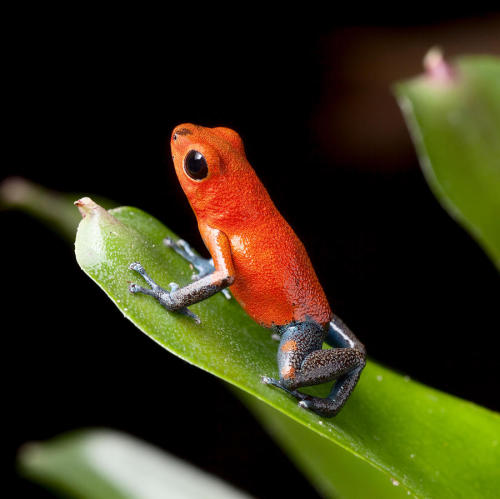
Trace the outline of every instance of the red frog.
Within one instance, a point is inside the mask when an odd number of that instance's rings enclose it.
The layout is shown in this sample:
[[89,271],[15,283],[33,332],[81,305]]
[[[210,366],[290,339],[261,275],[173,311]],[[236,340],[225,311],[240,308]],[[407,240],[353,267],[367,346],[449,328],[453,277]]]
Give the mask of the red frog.
[[[279,380],[264,376],[261,381],[284,390],[299,400],[299,405],[327,418],[336,415],[345,403],[356,384],[366,361],[365,347],[338,317],[333,314],[303,244],[276,208],[265,188],[246,158],[243,143],[239,135],[229,128],[208,128],[191,124],[181,124],[173,130],[171,141],[172,156],[178,178],[196,216],[201,236],[212,257],[210,261],[199,257],[185,241],[166,239],[165,243],[191,263],[198,270],[193,282],[183,287],[173,283],[169,291],[158,286],[138,262],[129,267],[143,276],[151,289],[132,284],[129,291],[152,295],[168,310],[180,312],[199,320],[187,307],[222,291],[229,297],[228,288],[246,311],[254,320],[278,334],[280,338],[278,353]],[[336,380],[328,397],[322,398],[307,395],[296,389]],[[332,349],[323,349],[323,341],[331,345]]]

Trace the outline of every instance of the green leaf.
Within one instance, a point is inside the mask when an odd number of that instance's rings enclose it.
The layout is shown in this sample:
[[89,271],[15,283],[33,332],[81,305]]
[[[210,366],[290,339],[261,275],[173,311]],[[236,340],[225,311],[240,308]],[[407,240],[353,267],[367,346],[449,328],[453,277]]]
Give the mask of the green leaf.
[[224,499],[248,497],[228,484],[144,442],[120,432],[103,429],[88,429],[64,434],[46,442],[27,444],[21,448],[18,458],[20,471],[26,476],[74,497],[93,499],[129,499],[133,498],[152,499],[163,497],[203,498]]
[[[81,267],[106,293],[127,318],[145,333],[169,351],[253,395],[329,441],[329,445],[338,445],[385,473],[388,482],[417,497],[495,497],[500,489],[498,466],[500,459],[500,417],[493,412],[422,385],[369,361],[357,388],[340,414],[335,419],[325,419],[298,407],[295,401],[281,391],[260,383],[261,374],[277,376],[276,353],[277,345],[271,338],[270,331],[259,326],[248,317],[235,300],[227,300],[220,294],[191,307],[203,322],[199,326],[188,317],[165,311],[162,306],[148,296],[132,295],[128,292],[128,281],[140,282],[138,275],[127,268],[131,262],[140,261],[161,286],[167,286],[172,280],[182,285],[189,282],[192,271],[184,260],[161,243],[165,236],[177,237],[153,217],[135,208],[122,207],[107,212],[87,198],[78,202],[84,218],[79,226],[76,241],[76,256]],[[310,388],[310,393],[325,395],[327,386]],[[304,455],[312,456],[316,451],[305,443]],[[323,470],[329,468],[322,457]]]
[[371,464],[315,432],[311,431],[304,425],[299,423],[256,398],[238,390],[240,396],[243,401],[252,411],[268,432],[281,446],[287,454],[311,481],[323,497],[348,498],[368,498],[398,499],[407,498],[411,493],[407,488],[401,487],[398,481],[393,477],[389,479],[386,473],[381,472]]
[[460,57],[452,67],[443,61],[439,53],[430,52],[427,58],[427,73],[416,78],[397,84],[395,88],[399,103],[405,117],[419,156],[421,167],[430,186],[437,197],[453,218],[463,225],[482,246],[500,270],[500,58],[486,56]]

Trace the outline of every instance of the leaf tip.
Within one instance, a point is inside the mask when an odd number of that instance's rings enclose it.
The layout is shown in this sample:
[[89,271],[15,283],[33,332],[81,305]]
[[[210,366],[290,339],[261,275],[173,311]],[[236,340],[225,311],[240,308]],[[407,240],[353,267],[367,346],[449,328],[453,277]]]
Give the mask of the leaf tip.
[[74,204],[78,209],[82,217],[83,218],[84,218],[99,207],[91,198],[87,197],[84,197],[74,202]]

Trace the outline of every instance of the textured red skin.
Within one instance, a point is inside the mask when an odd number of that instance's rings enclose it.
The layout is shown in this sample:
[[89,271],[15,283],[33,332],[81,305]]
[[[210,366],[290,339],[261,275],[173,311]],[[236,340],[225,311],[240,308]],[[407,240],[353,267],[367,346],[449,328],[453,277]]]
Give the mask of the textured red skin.
[[[324,326],[332,319],[332,313],[304,246],[278,211],[261,182],[246,159],[243,144],[238,134],[228,128],[207,128],[191,124],[181,124],[172,133],[171,146],[176,172],[182,187],[196,215],[201,235],[214,260],[216,270],[234,269],[234,282],[230,289],[237,300],[254,320],[267,327],[311,319]],[[192,180],[184,171],[183,161],[186,154],[193,149],[203,153],[208,164],[209,175],[201,181]],[[229,248],[214,247],[213,228],[223,232],[229,241]]]

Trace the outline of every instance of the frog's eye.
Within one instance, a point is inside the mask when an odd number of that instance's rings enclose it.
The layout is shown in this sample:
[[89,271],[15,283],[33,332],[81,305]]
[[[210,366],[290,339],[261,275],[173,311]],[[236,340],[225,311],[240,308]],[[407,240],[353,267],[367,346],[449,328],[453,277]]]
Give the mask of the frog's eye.
[[191,150],[186,156],[184,160],[184,170],[188,176],[195,180],[201,180],[208,175],[208,167],[207,162],[204,156],[199,152],[195,150]]

